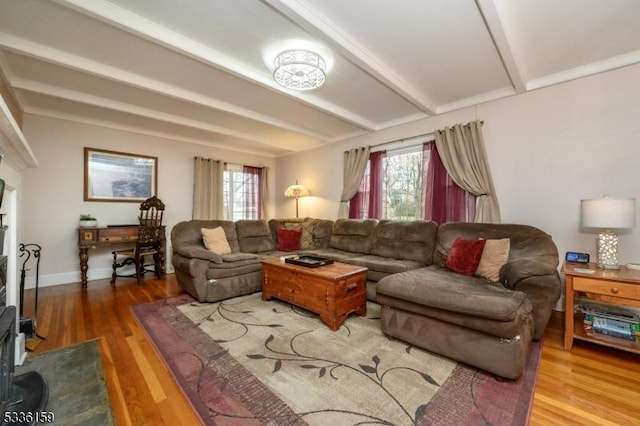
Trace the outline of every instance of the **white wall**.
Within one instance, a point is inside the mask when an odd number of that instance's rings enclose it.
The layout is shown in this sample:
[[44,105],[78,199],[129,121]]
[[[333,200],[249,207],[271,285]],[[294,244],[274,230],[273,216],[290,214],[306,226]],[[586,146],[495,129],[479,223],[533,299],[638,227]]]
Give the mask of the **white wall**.
[[[640,64],[555,86],[449,113],[313,150],[281,158],[277,160],[276,216],[294,215],[294,203],[282,195],[286,186],[297,179],[311,190],[312,197],[300,199],[300,215],[336,219],[342,184],[343,152],[353,147],[377,144],[432,132],[436,129],[477,119],[484,120],[484,139],[504,223],[521,223],[536,226],[551,234],[558,246],[561,258],[567,250],[588,252],[595,259],[595,235],[579,232],[579,207],[581,198],[598,198],[606,194],[622,197],[635,197],[638,206],[640,199]],[[620,263],[640,262],[640,215],[637,215],[637,228],[620,236]]]
[[[99,225],[137,223],[139,203],[101,202],[84,202],[83,197],[83,148],[87,147],[111,150],[158,157],[158,195],[166,205],[164,221],[167,227],[167,239],[173,225],[181,221],[191,219],[192,211],[193,176],[193,159],[195,155],[236,163],[270,168],[269,180],[275,179],[275,159],[229,151],[99,127],[25,114],[23,131],[40,164],[37,169],[28,169],[23,174],[23,233],[21,243],[39,243],[42,247],[40,270],[40,286],[79,282],[80,278],[77,242],[77,230],[79,215],[87,212],[97,217]],[[111,247],[89,251],[89,280],[111,276]],[[29,271],[28,287],[34,286],[33,271]],[[275,207],[269,206],[272,213]]]

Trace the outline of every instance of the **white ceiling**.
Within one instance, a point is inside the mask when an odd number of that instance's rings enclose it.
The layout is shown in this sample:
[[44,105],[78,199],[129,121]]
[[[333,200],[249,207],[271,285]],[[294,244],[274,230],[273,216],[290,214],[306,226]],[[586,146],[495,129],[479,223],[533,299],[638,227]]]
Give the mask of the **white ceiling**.
[[[276,157],[461,108],[640,62],[640,0],[631,0],[142,0],[0,0],[0,67],[25,112],[93,124],[211,146]],[[311,92],[295,92],[280,88],[271,76],[274,54],[294,46],[312,48],[324,57],[329,67],[326,86]]]

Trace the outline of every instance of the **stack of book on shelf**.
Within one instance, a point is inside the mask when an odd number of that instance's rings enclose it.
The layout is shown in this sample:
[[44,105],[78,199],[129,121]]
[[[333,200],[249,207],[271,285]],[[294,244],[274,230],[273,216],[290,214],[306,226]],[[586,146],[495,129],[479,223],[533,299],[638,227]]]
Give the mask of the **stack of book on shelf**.
[[584,329],[587,334],[597,333],[633,341],[640,337],[640,314],[637,310],[630,308],[623,308],[585,300],[578,300],[576,306],[577,310],[581,311],[584,315]]

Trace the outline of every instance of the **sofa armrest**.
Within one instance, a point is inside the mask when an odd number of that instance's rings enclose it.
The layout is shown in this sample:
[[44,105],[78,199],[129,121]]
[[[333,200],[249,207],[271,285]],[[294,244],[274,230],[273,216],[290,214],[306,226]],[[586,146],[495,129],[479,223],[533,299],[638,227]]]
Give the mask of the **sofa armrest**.
[[215,263],[222,263],[223,261],[222,256],[211,251],[202,246],[194,244],[190,244],[188,245],[182,245],[179,247],[174,249],[177,253],[187,258],[194,259],[199,259],[204,260],[211,261]]
[[514,290],[518,283],[523,280],[530,277],[553,275],[557,275],[557,266],[558,262],[557,257],[551,256],[537,256],[533,257],[526,257],[510,260],[500,269],[500,280],[506,288]]
[[557,268],[558,260],[557,256],[534,256],[511,260],[500,269],[500,280],[506,288],[525,293],[532,303],[534,315],[534,330],[533,339],[538,340],[542,337],[553,308],[561,293],[561,282]]

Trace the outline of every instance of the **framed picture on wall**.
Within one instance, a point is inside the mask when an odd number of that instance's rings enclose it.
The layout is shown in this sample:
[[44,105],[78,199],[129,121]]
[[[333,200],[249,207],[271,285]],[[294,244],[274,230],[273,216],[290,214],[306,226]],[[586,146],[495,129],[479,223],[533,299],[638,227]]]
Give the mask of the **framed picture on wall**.
[[148,156],[90,148],[84,147],[84,201],[117,202],[140,202],[157,194],[157,184],[158,162],[157,157]]

